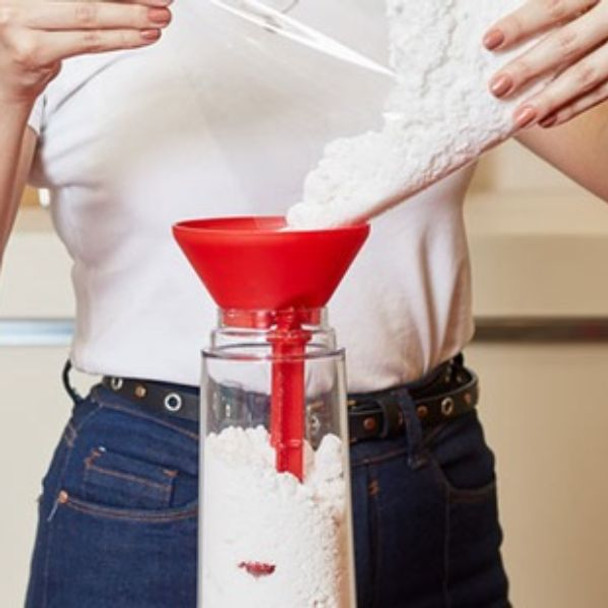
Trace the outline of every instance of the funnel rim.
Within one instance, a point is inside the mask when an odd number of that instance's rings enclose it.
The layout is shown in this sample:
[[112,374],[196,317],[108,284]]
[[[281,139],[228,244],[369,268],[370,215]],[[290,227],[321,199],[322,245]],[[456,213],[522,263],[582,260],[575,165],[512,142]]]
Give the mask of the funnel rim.
[[[271,215],[263,216],[239,216],[183,220],[173,224],[173,230],[195,234],[203,231],[207,234],[223,235],[227,234],[250,237],[269,236],[280,236],[296,234],[305,234],[342,233],[366,231],[370,231],[370,224],[366,222],[352,225],[331,227],[320,229],[287,229],[287,223],[284,216]],[[279,228],[267,228],[262,226],[254,228],[246,228],[230,227],[230,224],[238,224],[244,221],[250,221],[254,223],[276,222],[283,225]],[[221,226],[212,227],[217,223],[221,223]]]
[[321,230],[303,231],[280,230],[287,224],[282,216],[233,216],[234,217],[191,218],[179,222],[173,231],[176,240],[217,305],[222,309],[247,310],[271,309],[275,311],[306,308],[320,308],[326,305],[370,233],[371,227],[365,224]]

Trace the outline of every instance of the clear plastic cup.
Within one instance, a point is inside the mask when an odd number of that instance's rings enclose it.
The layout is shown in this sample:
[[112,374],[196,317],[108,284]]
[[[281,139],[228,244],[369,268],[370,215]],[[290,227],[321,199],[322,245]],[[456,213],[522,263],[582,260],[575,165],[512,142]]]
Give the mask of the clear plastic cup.
[[214,332],[211,347],[203,352],[202,413],[202,516],[201,527],[202,569],[200,597],[204,608],[256,607],[267,608],[291,606],[305,608],[317,606],[348,608],[356,607],[354,577],[344,351],[335,347],[335,339],[322,311],[303,311],[289,328],[281,328],[264,313],[247,313],[248,318],[265,319],[255,327],[243,327],[243,315],[237,314],[239,326],[229,324],[237,317],[222,314],[220,327]]

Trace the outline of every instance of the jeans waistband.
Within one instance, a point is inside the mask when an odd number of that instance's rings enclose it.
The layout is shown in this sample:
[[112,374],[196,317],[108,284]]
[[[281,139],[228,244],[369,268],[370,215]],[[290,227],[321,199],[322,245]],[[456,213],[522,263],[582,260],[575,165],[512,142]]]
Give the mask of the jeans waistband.
[[[473,409],[478,402],[478,384],[476,375],[464,366],[463,356],[459,354],[416,381],[380,391],[364,393],[353,393],[348,395],[349,431],[352,442],[390,437],[402,433],[405,423],[402,406],[403,399],[411,400],[417,417],[422,426],[432,426],[451,420]],[[112,377],[102,378],[102,384],[106,389],[155,414],[199,421],[199,388],[191,386],[140,379]],[[227,387],[220,397],[220,405],[230,410],[232,418],[226,417],[227,424],[244,425],[263,424],[268,410],[268,395],[247,391],[241,388]],[[70,385],[69,376],[71,365],[68,360],[63,373],[64,386],[76,401],[81,398]]]

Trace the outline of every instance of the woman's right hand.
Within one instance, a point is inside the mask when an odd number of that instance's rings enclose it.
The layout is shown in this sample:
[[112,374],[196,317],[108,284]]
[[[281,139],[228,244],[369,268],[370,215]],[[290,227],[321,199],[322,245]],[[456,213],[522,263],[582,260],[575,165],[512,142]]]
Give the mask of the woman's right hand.
[[0,0],[0,104],[32,104],[45,87],[59,72],[62,60],[79,55],[143,47],[152,44],[160,38],[161,30],[169,24],[171,16],[168,6],[172,0],[124,0],[120,2],[25,0]]

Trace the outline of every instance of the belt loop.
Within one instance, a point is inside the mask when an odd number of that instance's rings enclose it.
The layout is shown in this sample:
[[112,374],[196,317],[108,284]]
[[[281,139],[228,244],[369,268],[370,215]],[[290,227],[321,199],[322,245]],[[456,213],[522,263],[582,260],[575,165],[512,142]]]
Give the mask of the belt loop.
[[416,411],[416,406],[408,390],[402,390],[397,398],[404,417],[405,425],[405,436],[407,441],[408,453],[408,464],[412,470],[417,470],[425,466],[429,462],[424,452],[422,427]]
[[71,360],[68,359],[66,362],[62,372],[62,381],[65,389],[75,404],[77,404],[83,400],[83,398],[78,392],[71,384],[69,376],[72,365]]

